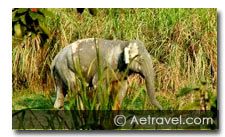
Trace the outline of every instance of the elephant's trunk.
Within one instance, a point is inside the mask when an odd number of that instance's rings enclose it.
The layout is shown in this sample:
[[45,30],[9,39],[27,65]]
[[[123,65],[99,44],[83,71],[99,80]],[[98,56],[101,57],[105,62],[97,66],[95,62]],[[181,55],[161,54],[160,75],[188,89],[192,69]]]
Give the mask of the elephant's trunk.
[[142,74],[144,75],[147,91],[147,93],[152,104],[154,105],[161,110],[162,110],[162,107],[156,99],[155,96],[155,88],[154,84],[155,80],[155,76],[153,67],[151,58],[149,58],[145,59],[142,63],[143,67],[142,65]]

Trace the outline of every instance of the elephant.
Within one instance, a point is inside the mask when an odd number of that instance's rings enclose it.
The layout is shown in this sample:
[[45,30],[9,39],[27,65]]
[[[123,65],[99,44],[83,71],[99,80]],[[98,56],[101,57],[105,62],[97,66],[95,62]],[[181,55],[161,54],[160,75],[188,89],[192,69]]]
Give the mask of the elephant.
[[[78,40],[68,45],[61,50],[55,57],[52,62],[51,66],[51,70],[54,81],[55,88],[57,93],[54,108],[64,108],[64,99],[68,92],[68,88],[69,89],[74,92],[76,85],[76,76],[82,75],[84,79],[87,84],[95,89],[98,87],[98,82],[99,78],[98,65],[105,69],[109,70],[109,74],[114,74],[110,72],[113,71],[116,76],[110,76],[110,82],[122,79],[124,74],[128,71],[128,75],[136,73],[143,77],[146,83],[147,95],[151,102],[156,107],[161,110],[163,109],[159,102],[155,99],[155,89],[154,82],[155,76],[151,57],[146,48],[142,42],[138,40],[125,41],[117,40],[107,40],[99,38],[87,38]],[[119,106],[121,106],[123,100],[126,95],[127,86],[127,82],[125,77],[118,92],[119,98]]]

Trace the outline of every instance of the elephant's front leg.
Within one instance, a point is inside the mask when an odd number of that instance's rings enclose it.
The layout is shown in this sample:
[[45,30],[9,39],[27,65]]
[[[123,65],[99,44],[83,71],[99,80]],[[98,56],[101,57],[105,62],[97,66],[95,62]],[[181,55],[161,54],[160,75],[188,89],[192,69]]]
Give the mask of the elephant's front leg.
[[127,89],[127,81],[125,80],[121,82],[119,82],[119,89],[117,93],[117,95],[114,102],[114,105],[112,109],[115,110],[119,110],[122,106],[123,100],[126,95]]
[[[121,108],[123,100],[126,95],[127,87],[127,81],[125,80],[121,82],[121,81],[116,82],[116,85],[111,84],[113,85],[112,86],[111,90],[115,90],[117,91],[115,92],[110,91],[112,92],[110,93],[115,95],[111,95],[115,97],[113,98],[114,104],[112,109],[115,110],[119,110]],[[98,83],[99,77],[98,79],[98,74],[95,74],[92,80],[92,83],[95,90],[99,86]],[[104,90],[103,94],[105,94],[106,91],[107,93],[107,82],[105,78],[102,83],[103,84],[102,86],[103,92]],[[98,102],[102,99],[106,98],[105,97],[105,95],[103,95],[102,96],[100,92],[99,92],[97,97]],[[99,103],[98,104],[99,106]]]

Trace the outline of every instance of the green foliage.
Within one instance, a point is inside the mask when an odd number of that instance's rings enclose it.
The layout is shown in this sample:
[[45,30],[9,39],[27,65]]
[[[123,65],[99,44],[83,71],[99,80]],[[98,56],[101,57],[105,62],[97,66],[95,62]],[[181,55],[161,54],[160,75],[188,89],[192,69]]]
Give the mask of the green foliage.
[[47,39],[52,37],[49,29],[43,23],[45,19],[47,16],[52,17],[53,15],[52,13],[45,9],[39,8],[14,8],[12,11],[12,24],[13,28],[12,31],[12,35],[13,35],[18,38],[22,38],[26,35],[28,35],[34,37],[38,36],[41,37],[43,43],[45,43]]

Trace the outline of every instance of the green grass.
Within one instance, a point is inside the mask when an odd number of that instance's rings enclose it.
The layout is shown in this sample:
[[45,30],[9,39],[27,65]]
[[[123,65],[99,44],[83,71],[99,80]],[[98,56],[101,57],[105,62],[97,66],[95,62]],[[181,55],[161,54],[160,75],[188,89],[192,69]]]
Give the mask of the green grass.
[[26,90],[20,90],[22,91],[13,92],[12,102],[12,106],[13,110],[17,110],[29,108],[32,109],[52,109],[52,107],[54,103],[54,98],[44,93],[32,93],[32,91]]
[[[18,110],[30,108],[28,109],[43,109],[47,110],[50,109],[54,109],[53,107],[55,99],[55,95],[51,96],[38,93],[33,95],[29,93],[26,94],[28,95],[22,95],[14,97],[13,98],[12,103],[13,101],[12,106],[13,110]],[[123,108],[126,110],[144,110],[146,109],[145,104],[146,94],[142,92],[135,97],[137,98],[128,98],[130,97],[125,98],[123,104]],[[69,110],[72,109],[74,104],[70,104],[75,102],[71,101],[67,98],[65,100],[64,108],[65,110]],[[166,102],[166,100],[162,98],[159,98],[161,103],[162,101],[164,106],[165,106],[169,106],[168,102]],[[164,102],[167,103],[166,105],[164,105]],[[25,91],[21,91],[19,92],[23,92]]]
[[[92,37],[97,38],[128,40],[139,40],[143,41],[146,47],[153,58],[154,68],[156,72],[156,82],[155,82],[157,98],[165,109],[203,109],[201,105],[206,104],[209,110],[217,95],[217,9],[98,9],[97,17],[90,15],[86,9],[83,14],[79,14],[73,9],[47,9],[55,15],[45,19],[44,24],[52,31],[53,39],[49,42],[51,46],[43,48],[39,37],[32,38],[28,37],[21,39],[13,37],[12,42],[12,60],[13,94],[13,109],[32,108],[51,109],[54,102],[53,82],[50,73],[50,66],[53,59],[58,52],[64,47],[70,43],[79,39]],[[129,78],[130,87],[123,104],[124,109],[157,109],[149,103],[145,93],[141,89],[144,84],[143,79],[135,75]],[[192,92],[180,97],[176,96],[185,88],[199,88],[200,90]],[[94,100],[84,97],[82,99],[87,108],[93,108]],[[65,107],[73,105],[68,98]],[[203,80],[206,84],[204,85],[200,84]],[[107,108],[110,106],[102,106],[102,108]],[[81,91],[83,96],[85,94]]]

